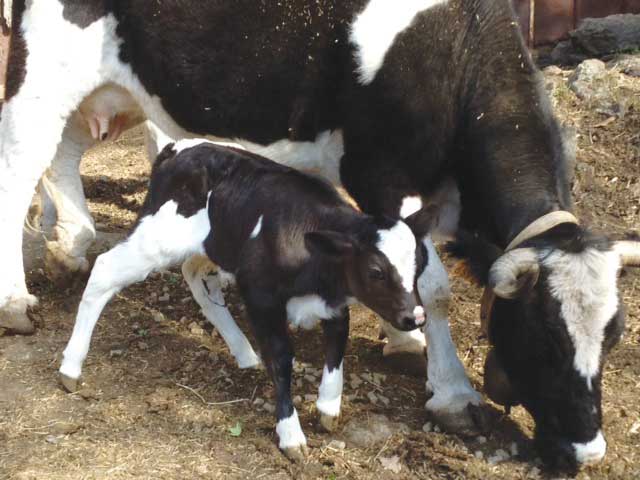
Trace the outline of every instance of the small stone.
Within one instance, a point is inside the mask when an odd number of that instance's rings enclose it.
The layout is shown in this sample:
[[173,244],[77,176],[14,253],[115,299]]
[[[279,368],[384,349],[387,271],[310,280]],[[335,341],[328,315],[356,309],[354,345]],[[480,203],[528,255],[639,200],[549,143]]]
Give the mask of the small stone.
[[216,353],[212,352],[211,351],[208,355],[209,359],[213,362],[215,363],[219,361],[219,357]]
[[259,397],[256,397],[253,402],[253,405],[257,407],[258,407],[262,406],[265,402],[265,400]]
[[293,402],[295,406],[297,406],[301,405],[303,400],[301,396],[299,395],[297,395],[293,397]]
[[158,301],[163,302],[168,302],[170,299],[170,295],[167,293],[166,293],[159,297],[158,296]]
[[304,384],[302,380],[303,379],[297,379],[295,385],[296,383],[296,388],[301,389],[303,388]]
[[55,424],[52,428],[52,433],[60,435],[70,435],[75,433],[81,429],[81,425],[69,422],[60,422]]
[[332,448],[338,450],[343,450],[347,447],[346,446],[345,442],[338,440],[332,440],[327,446],[328,448]]
[[59,444],[63,436],[61,435],[48,435],[45,440],[46,440],[46,442],[54,445]]
[[182,304],[186,304],[190,302],[191,301],[191,297],[184,297],[184,298],[180,300],[181,305]]
[[378,397],[377,399],[377,395],[373,392],[369,392],[368,391],[367,396],[370,402],[374,404],[377,403]]
[[402,468],[400,461],[399,455],[395,455],[391,457],[379,457],[379,460],[384,469],[391,471],[396,474],[400,472]]
[[485,444],[487,442],[487,438],[484,436],[478,436],[476,439],[479,444]]
[[358,378],[351,380],[350,383],[351,388],[355,390],[361,386],[363,382]]
[[476,452],[475,450],[474,456],[476,459],[481,460],[484,458],[484,455],[482,451],[478,450]]
[[200,336],[204,334],[204,331],[200,325],[196,322],[192,322],[189,326],[190,332],[194,335]]
[[629,431],[629,434],[634,435],[639,433],[640,431],[640,420],[634,422]]
[[152,314],[152,316],[153,320],[157,323],[161,323],[165,321],[166,320],[164,315],[162,312],[158,311],[154,311]]
[[275,407],[273,404],[266,402],[262,405],[263,410],[267,412],[272,414],[275,413]]
[[386,397],[380,394],[377,394],[377,396],[378,400],[384,404],[385,406],[389,406],[390,402],[390,400]]
[[138,342],[138,348],[143,351],[147,350],[148,348],[148,344],[145,342],[142,341]]
[[131,325],[131,327],[133,331],[137,331],[141,328],[140,324],[136,322]]
[[372,375],[369,373],[364,373],[360,375],[361,379],[368,382],[372,383],[373,382]]
[[441,428],[437,425],[435,425],[434,430],[435,433],[439,433],[441,432]]
[[317,400],[318,396],[315,394],[305,394],[304,397],[304,401],[307,402],[314,402]]
[[164,286],[162,290],[163,290],[164,293],[169,292],[169,288],[168,286]]
[[382,385],[383,382],[386,381],[387,376],[383,374],[378,373],[374,373],[373,376],[373,382],[378,385]]
[[531,478],[539,478],[540,476],[541,470],[537,467],[534,466],[529,472],[528,477]]
[[428,422],[424,424],[422,428],[423,432],[428,433],[429,433],[433,430],[433,426],[431,422]]
[[117,349],[111,349],[110,352],[109,357],[112,358],[116,357],[120,357],[124,354],[124,350],[120,348],[115,348]]
[[311,383],[315,383],[317,379],[312,375],[307,374],[307,375],[304,376],[304,378],[307,382]]
[[355,394],[349,394],[343,396],[343,399],[348,402],[352,402],[356,400],[359,397]]

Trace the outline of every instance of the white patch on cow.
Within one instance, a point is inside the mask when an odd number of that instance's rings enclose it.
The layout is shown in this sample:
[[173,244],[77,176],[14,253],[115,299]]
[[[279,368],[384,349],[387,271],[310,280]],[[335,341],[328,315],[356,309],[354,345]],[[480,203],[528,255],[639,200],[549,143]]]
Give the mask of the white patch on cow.
[[407,225],[403,221],[399,221],[392,228],[385,230],[378,230],[379,239],[376,246],[387,258],[391,264],[395,267],[402,280],[402,285],[408,293],[414,291],[414,282],[416,270],[416,260],[415,256],[416,246],[415,236]]
[[79,307],[71,339],[64,351],[60,372],[72,378],[79,378],[83,363],[88,353],[92,332],[105,305],[117,292],[135,282],[142,281],[153,271],[169,267],[183,261],[186,257],[197,254],[204,255],[203,243],[210,231],[210,224],[206,207],[190,217],[185,217],[177,213],[177,203],[172,200],[166,203],[153,215],[145,216],[129,238],[97,258]]
[[593,378],[598,372],[600,367],[602,344],[604,340],[606,327],[618,309],[617,275],[620,267],[619,257],[614,251],[604,252],[589,247],[583,252],[576,254],[554,251],[547,255],[542,263],[550,272],[548,279],[551,295],[560,302],[562,316],[575,348],[574,367],[585,378],[590,390]]
[[316,403],[317,409],[323,414],[331,416],[338,416],[340,412],[342,391],[343,391],[343,362],[341,362],[338,368],[334,368],[330,373],[326,365],[325,365],[319,391],[318,399]]
[[261,215],[258,220],[250,236],[250,238],[254,239],[255,238],[260,234],[262,228],[263,216],[264,215]]
[[296,328],[301,327],[307,330],[314,327],[322,320],[334,318],[340,309],[328,306],[325,300],[317,294],[311,294],[292,298],[287,302],[286,309],[289,322]]
[[433,394],[426,404],[427,410],[431,412],[437,420],[439,415],[447,417],[453,414],[464,415],[466,407],[470,404],[478,405],[482,403],[482,397],[473,389],[462,364],[457,355],[456,348],[452,340],[448,319],[448,312],[451,293],[447,273],[430,238],[428,236],[423,242],[428,252],[428,265],[417,281],[418,292],[427,315],[427,321],[424,331],[426,337],[428,364],[428,381],[426,386],[427,392]]
[[201,138],[187,138],[176,141],[174,145],[174,149],[177,154],[187,149],[195,147],[204,144],[211,144],[223,147],[229,147],[238,148],[244,150],[243,146],[237,143],[233,142],[229,142],[218,140],[213,140]]
[[343,136],[341,130],[319,132],[314,142],[294,142],[284,139],[265,146],[257,144],[241,139],[233,139],[251,152],[299,170],[318,173],[335,185],[340,185],[340,161],[344,154]]
[[598,431],[598,433],[592,441],[585,443],[574,443],[573,446],[575,450],[577,461],[581,464],[590,464],[599,462],[605,456],[607,444],[601,431]]
[[423,206],[422,200],[420,196],[410,196],[404,198],[401,205],[400,212],[400,217],[404,219],[415,213],[420,210]]
[[383,63],[387,52],[392,46],[397,35],[409,27],[420,12],[445,2],[447,0],[371,0],[355,20],[351,28],[350,41],[356,48],[355,54],[358,65],[358,73],[360,82],[364,85],[371,84]]
[[279,438],[279,448],[282,449],[299,447],[306,445],[306,439],[301,427],[296,409],[294,408],[291,416],[287,418],[279,420],[276,427],[276,432]]

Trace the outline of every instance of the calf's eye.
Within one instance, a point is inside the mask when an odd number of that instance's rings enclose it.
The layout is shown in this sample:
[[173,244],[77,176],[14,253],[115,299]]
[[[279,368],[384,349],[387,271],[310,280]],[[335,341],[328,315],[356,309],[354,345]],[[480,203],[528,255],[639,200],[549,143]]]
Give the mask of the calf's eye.
[[376,267],[374,267],[369,270],[369,275],[370,279],[376,281],[380,281],[384,280],[385,277],[383,272],[380,268]]

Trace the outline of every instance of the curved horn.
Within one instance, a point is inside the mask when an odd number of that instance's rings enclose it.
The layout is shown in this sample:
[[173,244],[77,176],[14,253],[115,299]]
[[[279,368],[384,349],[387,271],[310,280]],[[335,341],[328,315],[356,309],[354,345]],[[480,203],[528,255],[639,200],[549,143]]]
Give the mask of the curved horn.
[[640,267],[640,241],[619,241],[614,243],[614,250],[620,255],[621,259],[623,265],[630,266]]
[[489,273],[489,285],[497,296],[506,299],[512,299],[517,297],[534,286],[538,279],[540,269],[537,255],[534,249],[530,248],[519,248],[504,254],[494,262]]

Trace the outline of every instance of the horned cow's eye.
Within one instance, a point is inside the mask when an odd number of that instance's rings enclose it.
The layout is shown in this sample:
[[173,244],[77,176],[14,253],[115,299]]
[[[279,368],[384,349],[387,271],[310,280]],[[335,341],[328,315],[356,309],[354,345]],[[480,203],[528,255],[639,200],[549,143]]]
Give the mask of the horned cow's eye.
[[369,269],[369,278],[372,280],[376,281],[380,281],[384,280],[385,276],[383,270],[378,267],[373,267]]

